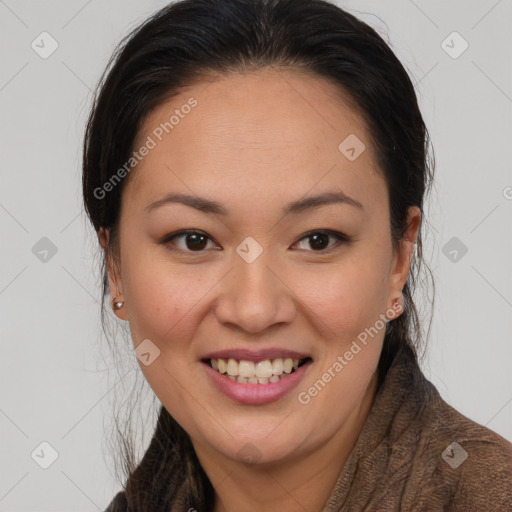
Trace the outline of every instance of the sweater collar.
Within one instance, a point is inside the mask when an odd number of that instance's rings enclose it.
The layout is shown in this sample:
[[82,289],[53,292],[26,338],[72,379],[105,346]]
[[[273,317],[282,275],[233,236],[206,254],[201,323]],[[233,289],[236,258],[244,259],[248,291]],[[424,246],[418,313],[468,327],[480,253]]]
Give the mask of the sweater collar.
[[353,488],[357,473],[364,463],[365,479],[365,489],[357,488],[358,493],[371,493],[373,485],[394,469],[388,466],[388,455],[392,447],[400,445],[399,441],[408,436],[407,431],[425,408],[431,385],[424,376],[413,353],[407,347],[395,355],[383,382],[377,391],[371,409],[355,444],[344,466],[332,492],[321,512],[337,512],[341,510]]

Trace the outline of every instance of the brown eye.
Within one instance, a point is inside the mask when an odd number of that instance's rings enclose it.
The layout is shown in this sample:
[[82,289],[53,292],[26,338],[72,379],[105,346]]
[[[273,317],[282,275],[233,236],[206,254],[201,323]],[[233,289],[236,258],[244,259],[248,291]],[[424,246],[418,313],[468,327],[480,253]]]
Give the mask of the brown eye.
[[310,236],[310,244],[313,249],[322,249],[320,250],[327,248],[329,245],[329,239],[330,235],[322,233]]
[[[326,231],[317,231],[311,232],[304,236],[301,240],[309,240],[309,246],[313,252],[328,252],[333,249],[334,249],[343,243],[347,243],[351,241],[347,236],[341,233],[333,231],[328,230]],[[330,237],[336,239],[336,242],[332,245],[329,246],[329,241]]]
[[[186,230],[166,237],[162,243],[165,245],[171,244],[176,246],[180,250],[187,252],[201,252],[205,250],[207,245],[207,242],[212,240],[207,235],[198,231]],[[181,246],[173,241],[180,239],[184,241]]]

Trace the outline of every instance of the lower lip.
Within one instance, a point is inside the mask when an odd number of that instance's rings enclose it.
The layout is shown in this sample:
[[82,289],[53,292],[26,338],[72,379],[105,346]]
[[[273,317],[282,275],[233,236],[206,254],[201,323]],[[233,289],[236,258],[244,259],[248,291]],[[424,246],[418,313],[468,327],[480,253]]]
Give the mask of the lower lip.
[[207,374],[212,380],[215,386],[228,397],[237,402],[241,403],[254,405],[270,403],[278,400],[283,397],[297,385],[306,373],[312,361],[308,361],[294,372],[281,379],[276,383],[260,384],[246,384],[233,381],[226,376],[213,369],[207,363],[201,362]]

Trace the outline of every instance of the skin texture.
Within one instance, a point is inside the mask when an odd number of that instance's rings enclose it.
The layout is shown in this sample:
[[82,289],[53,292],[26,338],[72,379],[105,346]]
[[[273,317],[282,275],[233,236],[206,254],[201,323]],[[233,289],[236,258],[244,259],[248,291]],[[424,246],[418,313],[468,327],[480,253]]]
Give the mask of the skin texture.
[[[197,454],[216,491],[215,511],[321,511],[369,413],[376,392],[377,366],[384,337],[382,328],[308,404],[299,403],[298,394],[309,389],[349,348],[358,335],[389,311],[405,284],[420,222],[419,208],[410,208],[409,228],[398,252],[392,249],[387,189],[362,118],[333,83],[296,70],[272,68],[244,74],[226,75],[182,89],[179,94],[150,113],[138,137],[141,141],[193,96],[199,103],[133,170],[123,192],[120,225],[120,261],[109,266],[110,290],[125,305],[115,313],[129,324],[135,347],[148,337],[161,352],[151,365],[138,364],[158,398],[189,434]],[[212,385],[199,359],[216,349],[284,347],[309,354],[314,361],[297,387],[277,402],[263,405],[243,405],[230,400]],[[180,192],[219,201],[230,213],[226,216],[203,213],[189,206],[174,203],[144,213],[145,206],[171,192]],[[339,190],[363,203],[363,210],[346,204],[333,204],[282,216],[284,205],[311,195]],[[337,147],[349,134],[355,134],[367,148],[355,161],[348,160]],[[252,236],[264,251],[249,265],[235,250],[247,236]],[[199,250],[183,235],[164,245],[165,236],[183,229],[198,229],[208,236]],[[320,250],[306,233],[325,228],[351,236],[352,242],[337,244],[336,237],[320,241]],[[253,463],[245,462],[238,453],[249,441],[254,447]],[[101,230],[100,242],[104,248],[109,232]]]

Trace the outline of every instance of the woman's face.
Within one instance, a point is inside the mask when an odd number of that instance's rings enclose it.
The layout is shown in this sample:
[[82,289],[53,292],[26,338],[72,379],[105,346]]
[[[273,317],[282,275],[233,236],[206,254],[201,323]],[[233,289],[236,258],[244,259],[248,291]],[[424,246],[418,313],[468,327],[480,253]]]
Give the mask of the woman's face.
[[[142,371],[160,401],[190,435],[197,451],[221,458],[266,463],[295,459],[328,444],[352,427],[371,404],[375,391],[376,371],[385,331],[385,319],[401,314],[391,307],[405,284],[419,221],[419,209],[411,209],[410,241],[397,252],[392,251],[387,186],[377,167],[371,143],[362,118],[347,105],[337,87],[327,81],[287,69],[225,76],[187,88],[151,113],[139,134],[138,151],[143,144],[149,149],[131,174],[123,192],[120,225],[120,276],[110,273],[111,292],[126,303],[117,314],[128,321],[135,346]],[[228,373],[254,376],[242,384],[228,377],[218,359],[224,359]],[[189,197],[186,202],[162,201],[171,193]],[[306,362],[291,374],[289,358]],[[183,230],[196,230],[195,234],[171,236]]]

